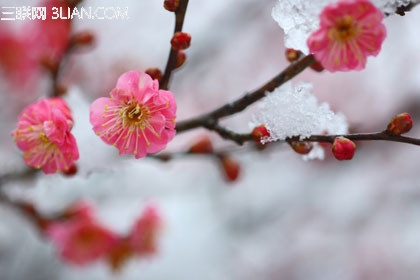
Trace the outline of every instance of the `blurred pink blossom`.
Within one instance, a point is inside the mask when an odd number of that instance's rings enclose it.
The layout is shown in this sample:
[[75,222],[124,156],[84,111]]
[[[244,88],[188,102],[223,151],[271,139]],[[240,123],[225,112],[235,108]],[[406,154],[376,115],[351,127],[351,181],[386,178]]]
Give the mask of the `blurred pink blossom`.
[[386,29],[382,22],[383,16],[382,12],[377,8],[368,0],[343,0],[326,6],[320,14],[320,29],[310,35],[307,42],[310,51],[325,69],[332,72],[337,71],[362,70],[365,66],[367,56],[371,55],[375,56],[379,53],[382,43],[386,36]]
[[[46,0],[37,5],[41,7],[46,7],[46,17],[44,21],[39,19],[28,22],[26,28],[26,39],[31,48],[30,52],[33,57],[33,59],[39,62],[55,65],[60,61],[68,46],[71,29],[71,20],[67,19],[55,18],[58,16],[53,14],[53,7],[59,10],[66,11],[69,6],[62,1],[54,0]],[[63,15],[66,16],[65,11]]]
[[141,216],[137,220],[130,234],[129,239],[130,246],[135,253],[140,255],[151,254],[156,253],[157,241],[157,236],[162,224],[160,214],[157,208],[153,205],[148,205],[144,210]]
[[43,99],[32,104],[25,108],[18,118],[17,128],[12,133],[18,148],[24,152],[24,161],[28,166],[36,168],[42,168],[44,173],[49,174],[67,170],[79,157],[78,147],[75,139],[71,132],[73,121],[70,110],[64,100],[60,98],[51,98],[47,99]]
[[61,222],[52,222],[47,229],[47,235],[55,245],[60,253],[63,259],[69,262],[80,265],[87,264],[100,258],[105,256],[111,249],[117,241],[117,237],[114,233],[99,225],[92,219],[86,219],[86,216],[79,219],[76,217],[69,221]]
[[29,50],[31,47],[28,41],[23,40],[4,27],[0,29],[0,69],[2,73],[14,88],[22,89],[27,85],[31,84],[38,78],[40,70],[38,63],[33,59]]
[[61,1],[55,0],[48,0],[37,4],[37,6],[46,8],[46,16],[44,20],[41,19],[27,20],[23,26],[20,34],[15,34],[5,26],[0,27],[0,64],[3,74],[14,88],[12,89],[23,89],[29,93],[28,87],[33,91],[33,88],[41,76],[42,66],[56,68],[68,47],[71,30],[71,21],[67,19],[54,19],[53,11],[53,7],[66,11],[69,6]]
[[148,75],[139,71],[131,71],[125,73],[118,79],[116,87],[110,92],[111,98],[102,97],[94,101],[90,108],[90,121],[96,134],[106,143],[116,146],[119,150],[121,154],[131,154],[138,158],[144,157],[149,153],[156,153],[164,149],[169,141],[175,136],[175,127],[176,105],[174,97],[171,92],[164,90],[159,90],[158,80],[154,80]]

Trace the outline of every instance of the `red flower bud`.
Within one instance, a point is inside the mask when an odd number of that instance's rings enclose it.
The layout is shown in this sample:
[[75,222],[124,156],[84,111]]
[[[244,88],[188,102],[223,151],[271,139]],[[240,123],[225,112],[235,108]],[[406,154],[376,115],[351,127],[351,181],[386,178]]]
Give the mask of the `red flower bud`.
[[78,169],[77,165],[76,164],[72,164],[68,169],[63,171],[63,175],[68,176],[68,177],[73,176],[77,173]]
[[189,150],[189,153],[198,154],[209,154],[213,153],[213,148],[212,143],[209,137],[208,136],[204,136],[192,145]]
[[389,134],[396,135],[400,135],[404,133],[406,133],[410,131],[413,125],[413,122],[411,116],[407,113],[402,113],[393,117],[393,118],[390,123],[389,123],[385,132]]
[[173,49],[177,51],[186,49],[190,46],[191,40],[191,36],[189,33],[181,32],[176,32],[173,36],[170,43],[171,43]]
[[58,84],[55,87],[54,91],[54,95],[57,96],[62,96],[66,94],[68,90],[66,86]]
[[185,62],[187,58],[185,52],[181,51],[178,51],[176,59],[175,68],[178,68],[182,66]]
[[287,50],[286,48],[285,55],[286,57],[289,62],[293,62],[298,60],[303,54],[301,51],[290,48],[288,48]]
[[229,182],[231,182],[236,181],[239,176],[240,172],[240,165],[238,161],[232,157],[230,156],[222,155],[224,156],[220,156],[220,160],[225,179]]
[[82,31],[80,32],[75,34],[71,36],[70,41],[70,46],[73,47],[84,46],[88,46],[92,45],[95,39],[95,37],[93,33],[89,31]]
[[311,69],[317,72],[321,72],[324,71],[324,68],[320,62],[317,61],[315,62],[311,65],[310,66]]
[[335,158],[339,160],[349,160],[353,158],[356,148],[356,144],[352,141],[351,140],[344,137],[336,137],[333,143],[332,148],[332,152]]
[[261,141],[264,137],[268,137],[271,135],[265,126],[266,125],[261,125],[254,128],[251,134],[255,142],[260,143],[261,143]]
[[179,0],[165,0],[163,5],[166,10],[173,12],[175,12],[179,6]]
[[162,78],[162,73],[160,69],[155,67],[151,67],[153,68],[149,68],[144,72],[149,75],[152,79],[157,80],[160,82]]
[[307,154],[312,150],[313,146],[314,145],[310,142],[304,141],[293,141],[288,143],[290,144],[290,145],[295,152],[302,155]]

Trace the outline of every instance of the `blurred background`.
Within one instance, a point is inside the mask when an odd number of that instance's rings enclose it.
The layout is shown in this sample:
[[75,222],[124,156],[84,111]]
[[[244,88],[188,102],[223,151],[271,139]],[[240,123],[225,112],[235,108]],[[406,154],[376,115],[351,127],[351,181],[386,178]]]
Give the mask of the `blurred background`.
[[[202,129],[198,129],[178,135],[169,145],[167,151],[185,150],[202,135],[210,135],[216,149],[229,149],[241,165],[241,175],[235,182],[226,182],[217,163],[207,156],[181,157],[164,163],[150,158],[135,160],[130,157],[119,157],[116,149],[103,143],[93,132],[88,118],[90,102],[99,97],[108,95],[119,75],[128,70],[154,67],[165,68],[174,21],[173,14],[163,9],[162,1],[106,0],[84,0],[79,7],[128,7],[129,19],[76,19],[72,22],[74,31],[91,30],[96,38],[94,46],[71,56],[63,72],[63,79],[68,85],[67,100],[74,114],[75,124],[73,131],[79,147],[78,173],[72,177],[37,174],[29,179],[19,177],[4,181],[0,188],[13,200],[31,201],[45,215],[63,209],[78,199],[87,199],[95,205],[100,221],[119,233],[127,232],[145,204],[152,201],[160,208],[164,225],[160,236],[158,254],[146,259],[132,259],[116,275],[102,262],[79,268],[60,260],[52,244],[41,236],[32,223],[12,207],[0,203],[0,278],[4,280],[25,279],[201,279],[205,280],[244,279],[329,280],[418,279],[420,272],[420,179],[418,168],[420,148],[412,145],[387,142],[359,142],[355,157],[349,162],[339,162],[330,155],[327,147],[325,161],[304,161],[286,145],[276,145],[262,151],[237,147]],[[192,45],[187,51],[188,62],[172,76],[171,87],[178,104],[177,120],[182,120],[213,109],[260,86],[288,65],[284,55],[283,32],[270,15],[276,0],[212,0],[190,0],[183,30],[192,35]],[[360,72],[338,73],[318,73],[308,69],[291,82],[308,81],[314,84],[314,93],[320,102],[328,102],[333,110],[343,112],[354,132],[371,132],[383,130],[394,115],[406,111],[414,118],[414,129],[408,134],[419,138],[420,102],[420,8],[415,8],[403,17],[396,15],[385,19],[388,35],[381,52],[376,58],[369,58],[366,69]],[[5,77],[1,77],[0,92],[0,175],[14,174],[25,169],[21,153],[16,147],[10,134],[22,109],[48,92],[52,83],[47,76],[28,91],[12,90]],[[245,112],[224,120],[223,124],[239,132],[248,132],[252,114],[258,106],[251,106]],[[0,26],[25,36],[24,21],[1,21]],[[0,7],[23,5],[37,6],[38,1],[2,1]]]

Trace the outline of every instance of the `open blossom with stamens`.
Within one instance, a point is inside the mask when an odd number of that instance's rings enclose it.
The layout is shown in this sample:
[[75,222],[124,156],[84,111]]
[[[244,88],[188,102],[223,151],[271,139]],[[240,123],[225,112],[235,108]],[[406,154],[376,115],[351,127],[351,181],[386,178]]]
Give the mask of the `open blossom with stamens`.
[[367,56],[371,55],[375,56],[379,53],[382,43],[386,36],[386,29],[382,22],[383,17],[383,13],[368,0],[343,0],[326,6],[320,15],[320,28],[309,36],[307,43],[310,51],[325,69],[332,72],[337,71],[362,70],[365,66]]
[[24,161],[28,166],[36,168],[42,168],[43,172],[47,174],[68,170],[71,165],[79,158],[78,150],[75,138],[70,131],[73,125],[73,121],[70,110],[65,101],[60,98],[50,98],[48,99],[43,99],[26,107],[19,117],[17,127],[12,133],[18,148],[24,151]]
[[90,108],[90,121],[96,134],[106,143],[113,145],[119,149],[120,155],[125,154],[131,154],[138,158],[143,157],[150,153],[156,153],[164,149],[169,141],[175,136],[175,129],[176,104],[172,93],[165,90],[159,90],[158,80],[154,80],[148,75],[139,71],[131,71],[125,73],[118,79],[116,87],[110,92],[111,98],[106,98],[102,97],[94,101]]

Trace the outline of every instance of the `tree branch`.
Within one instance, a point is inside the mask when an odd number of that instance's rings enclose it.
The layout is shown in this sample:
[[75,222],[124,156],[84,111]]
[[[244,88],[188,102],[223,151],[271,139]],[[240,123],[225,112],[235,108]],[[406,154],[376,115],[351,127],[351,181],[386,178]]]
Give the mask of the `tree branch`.
[[[381,132],[363,133],[343,134],[325,135],[312,135],[306,138],[300,139],[300,136],[289,137],[284,140],[280,140],[277,142],[288,142],[288,143],[296,141],[316,142],[333,143],[335,138],[341,136],[349,139],[355,141],[386,141],[403,143],[416,145],[420,147],[420,139],[406,136],[389,134],[384,131]],[[212,130],[218,133],[222,138],[233,141],[241,145],[245,142],[250,141],[254,141],[251,134],[242,134],[236,133],[220,126],[221,125],[216,125]]]
[[[172,73],[175,68],[178,51],[174,50],[171,46],[169,55],[163,76],[161,81],[160,82],[160,88],[166,90],[169,88],[169,84]],[[180,2],[179,6],[175,12],[175,24],[174,33],[182,31],[182,29],[189,0],[180,0]]]
[[191,119],[178,122],[176,126],[177,133],[179,133],[202,126],[214,131],[214,127],[218,124],[219,119],[242,111],[250,105],[263,98],[266,92],[270,92],[291,79],[315,62],[313,55],[308,55],[290,65],[280,73],[258,89],[250,93],[247,93],[240,98],[230,103],[228,103],[210,112]]

